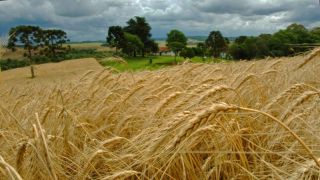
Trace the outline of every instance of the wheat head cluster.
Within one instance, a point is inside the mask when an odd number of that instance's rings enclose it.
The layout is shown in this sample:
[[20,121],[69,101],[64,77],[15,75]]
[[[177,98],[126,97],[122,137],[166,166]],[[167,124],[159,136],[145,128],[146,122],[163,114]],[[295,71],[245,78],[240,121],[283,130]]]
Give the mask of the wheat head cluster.
[[295,57],[256,61],[214,64],[196,64],[188,63],[155,71],[117,73],[114,69],[92,70],[70,79],[65,78],[59,83],[37,78],[24,83],[0,83],[0,177],[11,179],[177,179],[320,179],[320,173],[320,73],[320,50],[316,49],[309,54]]

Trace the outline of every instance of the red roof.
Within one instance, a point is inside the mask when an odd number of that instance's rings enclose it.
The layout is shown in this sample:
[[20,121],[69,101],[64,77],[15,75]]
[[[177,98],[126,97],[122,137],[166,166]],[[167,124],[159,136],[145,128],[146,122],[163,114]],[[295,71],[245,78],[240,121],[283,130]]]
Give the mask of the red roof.
[[166,47],[160,47],[159,50],[161,52],[167,52],[171,50],[169,48],[165,46]]

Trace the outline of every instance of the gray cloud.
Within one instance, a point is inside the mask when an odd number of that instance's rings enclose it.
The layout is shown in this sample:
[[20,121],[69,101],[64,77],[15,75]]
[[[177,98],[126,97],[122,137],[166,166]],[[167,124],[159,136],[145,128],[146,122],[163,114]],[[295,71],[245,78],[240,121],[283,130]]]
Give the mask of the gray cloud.
[[126,21],[135,16],[145,16],[153,28],[152,34],[157,37],[164,37],[168,31],[174,28],[180,29],[189,35],[206,35],[213,30],[221,30],[225,36],[250,35],[256,35],[262,33],[271,33],[285,27],[289,24],[294,22],[303,24],[308,27],[320,26],[320,8],[318,0],[240,0],[236,1],[232,0],[147,0],[7,0],[0,3],[0,34],[6,33],[11,26],[25,23],[41,26],[45,28],[62,28],[67,32],[72,40],[101,40],[105,38],[106,32],[108,27],[114,25],[125,25]]

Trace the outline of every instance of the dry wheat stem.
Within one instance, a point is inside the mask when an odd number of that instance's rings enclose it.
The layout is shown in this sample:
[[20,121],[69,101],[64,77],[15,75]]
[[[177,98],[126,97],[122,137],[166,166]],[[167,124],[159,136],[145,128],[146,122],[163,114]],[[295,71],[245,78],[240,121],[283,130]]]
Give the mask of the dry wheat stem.
[[320,167],[320,163],[313,153],[312,152],[312,151],[304,142],[301,138],[286,125],[278,119],[269,114],[258,110],[247,108],[241,107],[237,107],[238,109],[248,111],[256,112],[264,115],[268,117],[279,124],[280,125],[290,133],[304,148],[310,156],[315,162],[317,165],[319,169]]
[[47,162],[48,169],[50,170],[51,175],[54,180],[57,180],[58,179],[52,165],[52,161],[50,155],[48,145],[42,128],[40,122],[38,113],[35,113],[36,118],[36,122],[37,128],[40,133],[39,132],[45,151],[45,158]]
[[22,180],[22,179],[18,172],[9,164],[5,161],[1,155],[0,156],[0,166],[1,166],[5,167],[8,172],[9,176],[13,179],[11,180]]

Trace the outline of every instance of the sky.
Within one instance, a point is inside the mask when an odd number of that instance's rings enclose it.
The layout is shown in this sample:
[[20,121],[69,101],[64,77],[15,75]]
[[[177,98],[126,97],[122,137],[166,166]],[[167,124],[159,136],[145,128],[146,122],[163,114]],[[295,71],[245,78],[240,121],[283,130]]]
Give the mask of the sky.
[[309,28],[320,26],[320,4],[319,0],[8,0],[4,1],[0,1],[0,35],[6,34],[10,28],[19,25],[36,25],[46,29],[57,28],[65,30],[72,41],[104,40],[106,36],[108,27],[116,25],[125,26],[127,21],[135,16],[144,16],[152,27],[152,34],[154,38],[164,37],[172,29],[178,29],[190,36],[207,36],[210,31],[217,30],[221,31],[224,36],[232,37],[242,35],[258,35],[262,33],[272,33],[284,28],[292,23],[299,23]]

